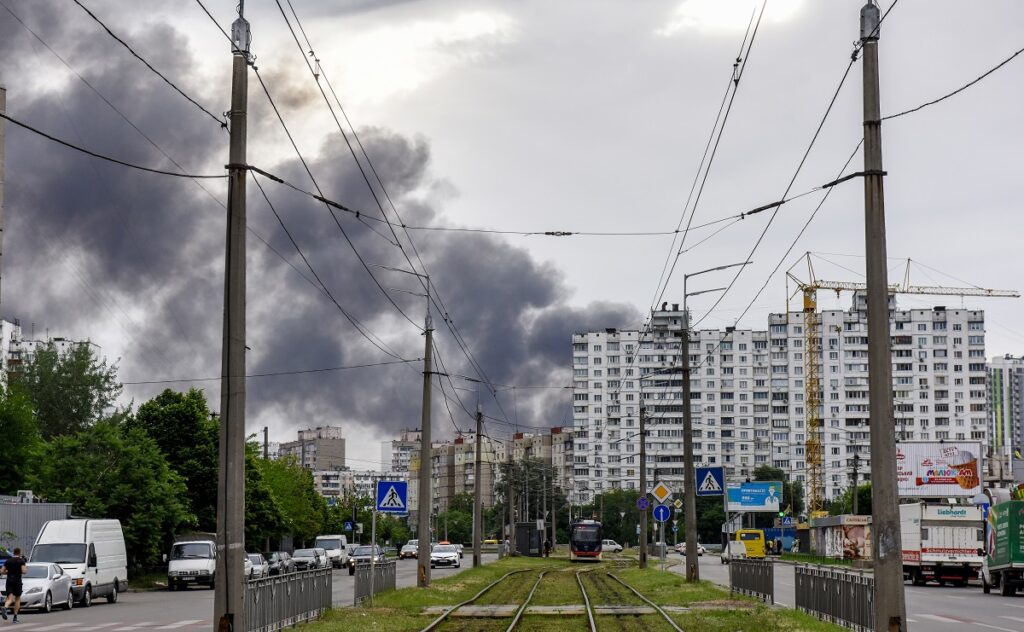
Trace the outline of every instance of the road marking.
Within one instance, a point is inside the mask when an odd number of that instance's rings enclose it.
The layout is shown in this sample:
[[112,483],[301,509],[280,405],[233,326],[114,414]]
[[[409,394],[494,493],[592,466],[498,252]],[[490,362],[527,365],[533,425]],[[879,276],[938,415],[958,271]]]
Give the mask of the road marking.
[[918,621],[912,618],[908,617],[907,620],[908,623],[918,623]]
[[140,622],[136,623],[133,623],[124,627],[119,628],[115,628],[114,632],[126,632],[139,629],[145,627],[151,627],[159,624],[159,622]]
[[186,620],[170,624],[155,628],[155,629],[160,630],[169,630],[176,629],[187,626],[203,622],[203,620]]
[[57,629],[72,627],[78,624],[72,623],[62,623],[60,624],[53,624],[38,628],[35,628],[36,632],[40,632],[52,630],[59,630]]
[[117,625],[121,625],[122,624],[119,622],[108,623],[98,624],[90,626],[78,628],[83,632],[90,631],[99,630],[105,628],[111,627]]
[[1001,632],[1019,632],[1019,630],[1015,630],[1008,628],[1001,627],[975,621],[971,621],[939,615],[927,614],[916,615],[918,616],[943,623],[947,623],[962,624],[966,623],[974,626],[978,626],[1000,631]]
[[1024,622],[1024,618],[1020,617],[1011,616],[1003,615],[1001,618],[1019,622]]

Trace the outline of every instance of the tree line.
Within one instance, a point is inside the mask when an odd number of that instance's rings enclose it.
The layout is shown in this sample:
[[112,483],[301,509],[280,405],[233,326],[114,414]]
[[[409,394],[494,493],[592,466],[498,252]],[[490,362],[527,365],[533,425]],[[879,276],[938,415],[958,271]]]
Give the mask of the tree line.
[[[168,389],[137,407],[114,407],[123,387],[117,379],[117,365],[97,358],[89,345],[80,345],[63,354],[52,343],[37,350],[32,360],[9,374],[6,387],[0,393],[0,433],[6,445],[0,468],[0,495],[27,488],[46,501],[71,503],[73,516],[119,519],[122,525],[130,564],[138,567],[157,564],[177,534],[216,531],[219,424],[200,389],[178,392]],[[312,475],[293,459],[264,460],[252,436],[246,449],[246,549],[258,551],[276,547],[289,535],[299,545],[323,533],[343,533],[343,523],[355,516],[368,522],[372,499],[348,497],[331,506],[316,492]],[[378,520],[380,541],[409,539],[405,524],[391,517]]]

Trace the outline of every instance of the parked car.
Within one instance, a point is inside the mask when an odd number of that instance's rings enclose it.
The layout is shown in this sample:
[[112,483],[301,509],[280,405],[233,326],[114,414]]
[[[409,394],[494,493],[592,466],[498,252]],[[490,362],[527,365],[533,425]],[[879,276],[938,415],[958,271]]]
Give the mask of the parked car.
[[51,520],[44,524],[38,535],[30,557],[30,562],[58,564],[71,577],[72,591],[77,602],[84,607],[90,606],[94,597],[105,596],[109,603],[116,603],[120,592],[127,589],[128,577],[125,541],[119,520],[75,519],[71,520]]
[[610,539],[606,539],[602,541],[602,551],[613,552],[623,552],[623,547],[615,541]]
[[454,544],[458,551],[460,559],[464,557],[464,545],[462,544]]
[[[22,582],[22,609],[38,608],[47,613],[57,606],[70,610],[73,606],[74,600],[72,588],[72,577],[62,569],[60,565],[52,563],[28,563]],[[0,593],[6,594],[6,576],[0,576]]]
[[246,555],[251,564],[251,569],[248,577],[251,579],[257,579],[269,576],[269,566],[267,561],[261,553],[251,553]]
[[287,574],[295,571],[295,563],[289,553],[281,551],[277,551],[270,554],[268,561],[268,574],[272,576],[277,575]]
[[412,558],[417,558],[418,554],[418,540],[410,540],[399,550],[399,559]]
[[168,589],[172,591],[186,589],[189,585],[200,584],[214,588],[216,562],[215,557],[215,544],[212,538],[208,539],[200,539],[189,535],[189,539],[181,540],[173,543],[170,556],[163,556],[168,565]]
[[243,559],[243,571],[245,579],[253,579],[253,563],[251,559],[246,555]]
[[321,555],[316,548],[309,548],[305,549],[297,549],[293,555],[294,566],[296,571],[313,570],[323,567],[325,564]]
[[457,546],[449,544],[439,544],[434,546],[430,558],[430,567],[435,568],[438,566],[453,566],[457,568],[461,567],[461,560]]
[[353,552],[349,559],[349,575],[354,575],[356,565],[370,564],[371,560],[375,563],[384,563],[386,560],[385,555],[380,546],[374,545],[358,546]]

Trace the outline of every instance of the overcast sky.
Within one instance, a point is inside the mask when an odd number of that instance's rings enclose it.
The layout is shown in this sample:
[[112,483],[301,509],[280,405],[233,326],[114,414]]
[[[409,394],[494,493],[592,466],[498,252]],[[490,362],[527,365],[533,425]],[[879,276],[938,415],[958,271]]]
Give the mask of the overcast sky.
[[[755,4],[749,0],[520,1],[291,0],[313,47],[401,215],[409,226],[456,226],[528,231],[667,232],[676,228]],[[219,370],[223,275],[224,185],[142,174],[80,156],[8,125],[2,316],[44,333],[97,342],[127,382],[217,376]],[[496,384],[568,384],[572,331],[642,325],[671,246],[672,236],[532,237],[411,231],[416,247],[475,358]],[[963,94],[883,126],[890,277],[900,281],[909,256],[915,283],[1022,289],[1020,160],[1024,59],[1018,58]],[[758,207],[782,196],[850,59],[858,31],[859,1],[769,0],[694,220],[695,225]],[[147,70],[70,0],[2,0],[44,41],[169,156],[191,173],[220,173],[227,160],[227,136],[213,121]],[[249,238],[249,372],[260,373],[390,361],[361,336],[322,292],[250,180],[249,225],[270,247]],[[971,3],[901,0],[883,25],[880,46],[882,114],[900,112],[951,91],[1007,57],[1024,43],[1024,5],[1010,0]],[[379,441],[419,423],[420,367],[411,365],[249,380],[248,423],[252,431],[269,424],[274,439],[290,439],[299,426],[336,424],[347,428],[353,467],[375,467]],[[823,195],[816,192],[782,207],[748,268],[714,310],[715,295],[698,296],[690,305],[704,326],[731,326],[768,282],[738,326],[758,329],[787,303],[783,272],[806,251],[827,253],[815,263],[819,278],[860,281],[863,269],[863,201],[860,180],[836,188],[788,257],[783,256]],[[0,7],[0,78],[8,89],[8,114],[70,141],[137,163],[177,170],[173,164]],[[278,9],[272,0],[248,0],[256,64],[325,195],[379,218],[380,214]],[[194,1],[81,1],[190,96],[217,115],[228,109],[231,54],[227,42]],[[264,187],[288,228],[338,304],[401,357],[422,357],[422,335],[381,295],[325,207],[264,179]],[[792,192],[801,193],[836,178],[861,136],[861,65],[857,62]],[[313,188],[254,77],[250,80],[249,162]],[[743,260],[771,216],[763,212],[737,223],[682,255],[663,300],[680,303],[682,273]],[[571,421],[567,391],[517,389],[482,398],[487,414],[529,426]],[[1024,354],[1024,302],[1010,299],[964,299],[964,306],[986,310],[988,355]],[[339,214],[338,221],[366,263],[408,267],[385,225]],[[437,315],[440,354],[451,374],[476,375]],[[436,391],[434,422],[444,436],[472,422],[456,402],[449,413]],[[205,0],[218,22],[229,29],[237,0]],[[421,325],[423,299],[391,292],[404,313]],[[899,297],[900,306],[961,305],[960,298]],[[414,288],[413,278],[375,270],[384,288]],[[143,402],[167,385],[126,387],[126,401]],[[727,273],[695,280],[693,290],[728,284]],[[850,298],[822,294],[822,308],[846,308]],[[219,409],[218,383],[197,382]],[[725,223],[690,233],[688,249]],[[487,432],[505,437],[511,428],[492,421]],[[471,410],[477,395],[458,392]]]

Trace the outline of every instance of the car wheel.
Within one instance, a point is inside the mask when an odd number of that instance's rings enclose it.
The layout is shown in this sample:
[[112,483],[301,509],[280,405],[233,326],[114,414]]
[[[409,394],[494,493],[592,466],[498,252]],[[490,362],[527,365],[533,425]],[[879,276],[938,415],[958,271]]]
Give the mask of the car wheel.
[[73,594],[71,590],[68,590],[67,597],[65,602],[62,607],[66,610],[72,610],[74,602],[73,598]]
[[52,595],[50,591],[47,591],[43,601],[42,608],[43,612],[48,613],[52,612],[53,608]]
[[82,607],[89,608],[92,604],[92,588],[87,586],[79,603]]
[[118,600],[118,580],[115,578],[113,587],[110,593],[106,597],[108,604],[115,604]]

